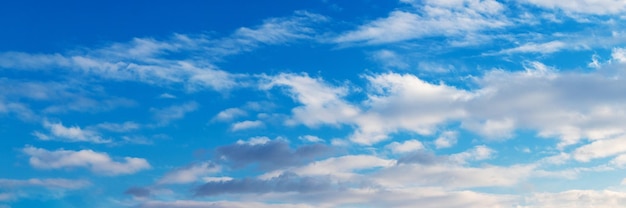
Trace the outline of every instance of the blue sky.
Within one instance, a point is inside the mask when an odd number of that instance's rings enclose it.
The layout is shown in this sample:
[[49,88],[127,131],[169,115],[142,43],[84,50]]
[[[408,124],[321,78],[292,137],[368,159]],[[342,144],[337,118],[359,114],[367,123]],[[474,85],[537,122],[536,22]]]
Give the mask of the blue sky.
[[607,0],[497,0],[425,0],[373,1],[369,0],[239,1],[60,1],[8,1],[0,3],[0,132],[0,208],[23,207],[417,207],[618,207],[626,202],[626,84],[623,80],[626,73],[626,2]]

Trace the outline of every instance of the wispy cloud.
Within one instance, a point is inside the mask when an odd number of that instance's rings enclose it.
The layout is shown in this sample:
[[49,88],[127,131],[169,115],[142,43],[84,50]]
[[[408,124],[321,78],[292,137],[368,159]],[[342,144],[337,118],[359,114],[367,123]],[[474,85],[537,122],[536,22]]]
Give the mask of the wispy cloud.
[[524,2],[532,4],[547,9],[556,9],[564,11],[568,13],[578,13],[587,14],[602,15],[615,14],[620,13],[626,11],[626,2],[621,1],[609,0],[573,0],[565,2],[566,1],[550,0],[526,0],[522,2]]
[[220,171],[221,167],[213,163],[209,162],[200,162],[202,163],[197,163],[189,165],[185,167],[179,168],[168,173],[158,180],[157,184],[178,184],[191,183],[196,182],[212,173],[216,173]]
[[471,33],[489,29],[495,29],[505,27],[511,24],[504,15],[500,14],[505,10],[505,6],[498,2],[493,0],[481,1],[467,0],[469,1],[402,1],[414,5],[415,12],[411,11],[401,11],[399,10],[391,12],[388,17],[378,19],[361,26],[357,29],[343,34],[337,37],[335,41],[340,43],[361,42],[369,44],[378,44],[395,42],[435,36],[450,36],[454,37],[461,36]]
[[55,123],[47,121],[43,121],[43,125],[50,133],[50,135],[39,132],[35,132],[33,133],[38,139],[43,140],[53,140],[69,142],[80,142],[103,143],[110,143],[112,140],[102,138],[102,137],[98,132],[90,130],[84,129],[78,126],[73,126],[67,127],[60,123]]
[[62,149],[51,151],[45,149],[33,147],[25,147],[21,151],[30,157],[29,160],[30,165],[38,169],[59,169],[80,167],[81,168],[86,168],[95,174],[112,176],[132,174],[142,170],[151,168],[150,164],[144,158],[124,157],[123,163],[115,161],[107,154],[93,151],[88,149],[79,151],[65,150]]

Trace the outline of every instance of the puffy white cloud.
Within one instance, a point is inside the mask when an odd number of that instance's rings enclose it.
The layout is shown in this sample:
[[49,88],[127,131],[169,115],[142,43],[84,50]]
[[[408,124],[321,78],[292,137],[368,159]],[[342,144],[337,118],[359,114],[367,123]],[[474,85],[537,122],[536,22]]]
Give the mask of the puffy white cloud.
[[247,115],[247,112],[238,108],[229,108],[218,113],[213,119],[213,120],[220,121],[230,121],[238,117],[245,116]]
[[614,48],[611,55],[613,60],[617,61],[619,63],[626,63],[626,48]]
[[210,175],[208,174],[219,172],[221,169],[221,167],[213,163],[207,162],[201,162],[177,169],[166,174],[162,178],[158,180],[157,184],[180,184],[197,182],[204,177]]
[[492,149],[484,145],[478,145],[467,151],[460,153],[450,155],[450,160],[455,161],[461,163],[465,163],[469,161],[474,161],[490,159],[496,152]]
[[573,158],[579,161],[586,162],[590,161],[591,159],[602,158],[620,154],[626,152],[626,136],[620,136],[615,138],[595,141],[577,148],[573,152]]
[[387,139],[387,134],[403,130],[417,133],[427,135],[434,133],[437,125],[455,119],[459,119],[465,116],[465,111],[462,107],[462,103],[471,98],[472,94],[463,90],[442,84],[432,84],[424,81],[412,75],[406,74],[404,75],[392,73],[390,73],[367,77],[370,87],[368,94],[368,98],[364,103],[364,108],[367,110],[352,121],[359,127],[351,137],[352,142],[364,144],[372,144]]
[[394,42],[436,36],[464,36],[470,33],[489,29],[505,27],[510,24],[505,16],[498,14],[505,9],[503,5],[494,0],[464,0],[462,1],[405,1],[405,2],[414,4],[419,11],[414,12],[402,11],[394,11],[390,13],[388,17],[378,19],[361,26],[357,29],[343,34],[336,38],[335,42],[364,42],[370,44],[376,44]]
[[40,169],[59,169],[79,167],[87,168],[94,173],[102,175],[119,175],[132,174],[142,170],[151,168],[150,164],[143,158],[125,157],[123,162],[114,161],[108,154],[96,152],[91,150],[84,150],[76,151],[59,149],[61,150],[50,151],[45,149],[33,147],[26,147],[21,150],[30,157],[29,162],[31,166]]
[[446,132],[442,132],[438,138],[436,139],[434,143],[436,148],[438,149],[451,147],[455,145],[457,143],[457,139],[458,133],[454,131],[444,131]]
[[234,123],[231,128],[232,131],[238,131],[247,129],[263,127],[264,125],[265,124],[261,121],[257,120],[253,121],[247,120],[248,121],[243,121]]
[[281,74],[271,77],[266,77],[267,83],[262,86],[263,89],[269,89],[276,86],[285,86],[289,87],[289,92],[293,99],[304,105],[292,109],[293,119],[289,124],[301,123],[311,127],[323,124],[327,124],[338,125],[347,122],[359,113],[358,109],[340,98],[348,94],[348,89],[341,87],[335,87],[327,85],[320,79],[312,78],[305,74]]
[[83,129],[78,126],[73,126],[67,127],[60,123],[53,123],[48,121],[44,121],[42,125],[50,131],[50,135],[48,135],[38,132],[33,133],[38,139],[43,140],[54,140],[70,142],[81,142],[104,143],[108,143],[112,140],[103,139],[99,133],[95,131],[91,130]]
[[424,149],[424,146],[420,141],[413,139],[412,140],[408,140],[401,143],[397,142],[393,142],[387,145],[386,144],[386,148],[391,150],[394,153],[402,153],[413,152]]

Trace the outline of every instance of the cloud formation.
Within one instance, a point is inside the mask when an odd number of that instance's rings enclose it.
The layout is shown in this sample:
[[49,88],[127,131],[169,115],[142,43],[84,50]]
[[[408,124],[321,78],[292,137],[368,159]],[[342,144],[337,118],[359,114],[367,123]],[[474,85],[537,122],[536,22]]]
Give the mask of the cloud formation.
[[32,167],[39,169],[57,169],[80,168],[86,168],[95,174],[111,176],[132,174],[143,170],[152,168],[146,159],[131,157],[124,157],[123,162],[114,161],[108,154],[96,152],[88,149],[79,151],[65,150],[62,149],[51,151],[42,148],[30,147],[22,148],[22,152],[30,157],[29,162]]

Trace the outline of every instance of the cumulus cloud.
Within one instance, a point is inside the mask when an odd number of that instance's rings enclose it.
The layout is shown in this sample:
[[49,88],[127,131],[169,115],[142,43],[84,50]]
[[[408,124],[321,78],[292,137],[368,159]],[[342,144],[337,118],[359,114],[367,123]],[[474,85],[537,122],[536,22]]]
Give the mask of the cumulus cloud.
[[35,132],[33,133],[38,139],[43,140],[53,140],[69,142],[80,142],[103,143],[109,143],[112,141],[107,139],[103,139],[99,133],[95,131],[84,129],[78,126],[73,126],[67,127],[60,123],[53,123],[48,121],[44,121],[43,126],[49,130],[50,135],[39,132]]
[[394,153],[402,153],[413,152],[424,149],[423,145],[420,141],[416,140],[408,140],[401,143],[397,142],[393,142],[387,145],[386,148],[391,150]]
[[626,136],[620,136],[616,138],[595,141],[577,148],[573,152],[573,158],[579,161],[586,162],[590,161],[591,159],[602,158],[617,155],[621,153],[626,153]]
[[247,120],[248,121],[243,121],[234,123],[231,128],[232,131],[238,131],[247,129],[258,128],[264,126],[264,123],[261,121],[257,120],[253,121]]
[[460,153],[450,155],[449,158],[450,160],[461,163],[465,163],[469,161],[476,161],[490,159],[496,152],[492,149],[484,145],[478,145],[467,151]]
[[294,119],[288,122],[291,124],[301,123],[313,127],[322,124],[331,124],[338,125],[347,121],[359,113],[358,109],[344,101],[342,97],[348,94],[348,89],[341,87],[333,87],[323,82],[323,80],[310,77],[306,74],[280,74],[272,77],[266,77],[266,83],[260,88],[267,89],[278,86],[285,86],[289,87],[289,93],[295,101],[296,100],[304,106],[295,107],[292,111]]
[[59,149],[61,150],[50,151],[45,149],[33,147],[25,147],[21,151],[29,156],[29,162],[32,167],[39,169],[57,169],[80,168],[86,168],[95,174],[112,176],[117,175],[123,175],[132,174],[142,170],[151,168],[150,164],[145,159],[132,157],[124,157],[123,162],[114,161],[108,154],[96,152],[90,149],[77,151],[67,150]]
[[457,143],[457,139],[458,133],[454,131],[444,131],[446,132],[442,132],[438,138],[436,139],[434,143],[437,149],[446,148],[454,146]]

